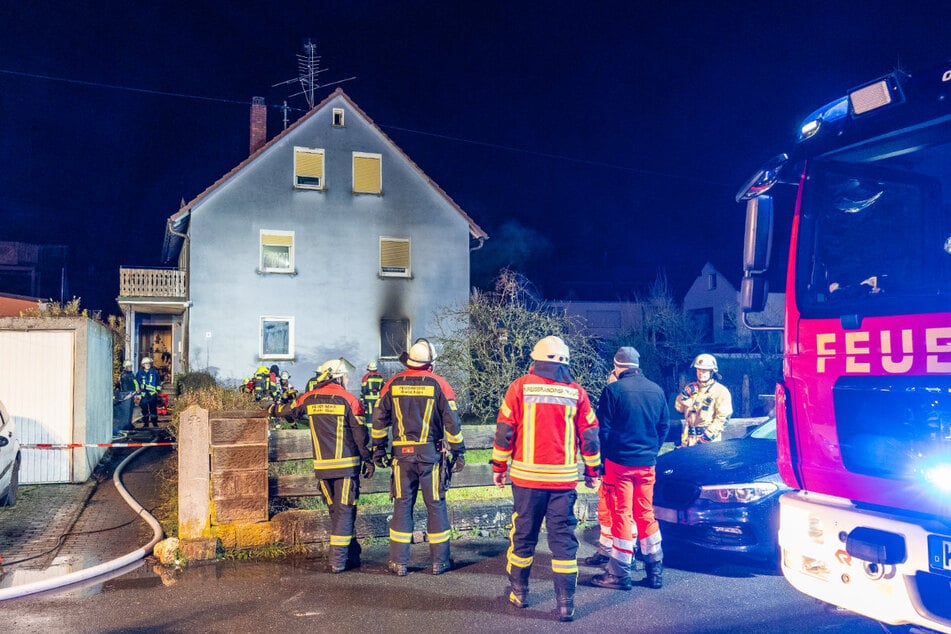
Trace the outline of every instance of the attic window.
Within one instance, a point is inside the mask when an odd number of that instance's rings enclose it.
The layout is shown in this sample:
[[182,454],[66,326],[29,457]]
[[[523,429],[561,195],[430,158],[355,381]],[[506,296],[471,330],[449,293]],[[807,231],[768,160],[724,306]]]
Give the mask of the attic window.
[[403,238],[390,238],[380,237],[380,275],[383,277],[411,277],[410,264],[410,240]]
[[344,110],[341,108],[334,108],[332,112],[332,127],[344,127]]
[[382,155],[359,152],[353,152],[353,193],[361,193],[380,194],[382,191]]
[[325,190],[324,170],[324,149],[294,147],[294,187],[300,189]]
[[717,286],[717,273],[712,273],[707,275],[707,290],[716,290]]
[[259,272],[264,273],[294,273],[294,231],[260,230],[260,255]]

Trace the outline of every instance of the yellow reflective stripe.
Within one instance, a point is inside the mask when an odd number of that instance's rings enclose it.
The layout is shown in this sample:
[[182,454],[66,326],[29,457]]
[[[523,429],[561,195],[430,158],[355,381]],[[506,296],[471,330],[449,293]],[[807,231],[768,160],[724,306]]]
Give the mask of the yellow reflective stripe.
[[395,498],[400,499],[402,498],[401,489],[401,476],[399,464],[398,460],[394,460],[392,464],[393,474],[393,479],[395,491]]
[[419,446],[431,444],[427,442],[414,441],[410,440],[401,440],[399,441],[394,441],[393,444],[395,446]]
[[530,464],[534,461],[535,437],[535,416],[536,412],[534,403],[526,403],[525,415],[523,422],[523,427],[524,439],[522,444],[523,452],[523,461]]
[[551,563],[552,571],[556,573],[566,574],[577,573],[578,571],[577,559],[567,560],[558,560],[552,559]]
[[451,411],[455,411],[457,410],[457,406],[455,400],[451,399],[447,399],[448,405]]
[[554,464],[534,464],[528,465],[521,461],[515,460],[512,465],[513,469],[518,468],[527,471],[533,471],[541,473],[556,474],[566,474],[577,475],[577,464],[568,465]]
[[564,414],[564,420],[565,426],[564,430],[565,442],[564,448],[565,464],[571,464],[575,462],[575,456],[576,452],[575,443],[575,426],[574,422],[576,411],[576,406],[565,407]]
[[432,496],[434,500],[440,500],[439,491],[440,471],[441,467],[441,463],[438,462],[433,465],[431,488],[432,486]]
[[518,556],[514,554],[514,537],[516,522],[518,515],[517,511],[513,511],[511,518],[511,528],[509,532],[509,537],[510,545],[507,551],[507,560],[506,571],[511,574],[512,570],[512,566],[521,567],[527,567],[531,565],[532,561],[532,557],[524,558]]
[[351,480],[350,476],[343,479],[343,489],[341,493],[341,503],[346,506],[350,504]]
[[330,545],[333,546],[344,547],[349,546],[352,540],[352,536],[348,535],[345,536],[341,535],[330,535]]
[[594,467],[600,465],[601,462],[600,453],[598,453],[591,456],[582,455],[583,461],[585,465]]
[[371,437],[374,439],[384,439],[388,437],[388,433],[387,429],[381,429],[373,428],[371,431]]
[[505,418],[510,418],[512,415],[512,410],[504,400],[500,408],[500,414]]
[[344,416],[338,416],[336,420],[335,436],[336,440],[334,457],[340,459],[343,455],[345,431],[344,424]]
[[593,410],[589,410],[588,414],[586,416],[586,421],[590,424],[596,422],[596,415],[594,411]]
[[457,434],[452,434],[445,431],[445,437],[448,442],[455,444],[462,443],[463,441],[463,435],[461,431]]
[[399,398],[392,398],[393,414],[396,421],[396,425],[394,428],[394,442],[398,436],[402,440],[406,441],[405,430],[403,424],[403,418],[400,406]]
[[314,426],[310,425],[311,436],[312,442],[314,449],[314,454],[316,459],[321,459],[321,453],[318,438]]
[[313,465],[314,469],[324,469],[350,467],[359,465],[360,460],[359,456],[354,456],[335,459],[313,459]]
[[505,463],[510,459],[512,454],[512,450],[502,450],[497,448],[493,448],[492,459],[496,461]]
[[435,403],[434,399],[428,399],[426,402],[426,406],[423,414],[419,440],[423,441],[428,439],[429,432],[433,408]]
[[320,480],[319,483],[322,491],[325,497],[325,501],[327,502],[328,506],[333,504],[332,496],[329,490],[324,481]]
[[518,461],[514,461],[511,468],[510,477],[541,482],[576,482],[578,478],[577,465],[526,465]]
[[389,531],[389,536],[391,541],[399,543],[405,543],[409,544],[412,540],[412,533],[408,533],[397,531],[391,528]]
[[449,540],[450,536],[451,530],[447,530],[437,533],[427,533],[427,538],[429,542],[433,544],[445,542]]

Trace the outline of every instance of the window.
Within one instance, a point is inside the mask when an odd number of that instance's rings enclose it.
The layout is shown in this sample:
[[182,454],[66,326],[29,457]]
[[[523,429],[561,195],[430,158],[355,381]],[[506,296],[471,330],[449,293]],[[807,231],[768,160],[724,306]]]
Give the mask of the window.
[[260,256],[259,273],[294,273],[294,231],[260,230]]
[[717,273],[712,273],[706,275],[707,281],[707,290],[716,290],[717,286]]
[[294,355],[294,317],[283,317],[263,316],[260,321],[260,343],[259,358],[264,359],[292,359]]
[[299,147],[294,147],[294,187],[300,189],[325,190],[324,169],[324,150]]
[[380,194],[382,191],[382,155],[357,152],[353,152],[353,193],[363,193]]
[[332,112],[332,126],[337,127],[344,127],[344,110],[341,108],[334,108]]
[[405,319],[389,319],[383,318],[380,323],[380,357],[394,359],[399,357],[401,353],[408,349],[409,331],[409,321]]
[[380,237],[380,275],[384,277],[410,277],[410,239],[390,238]]
[[708,308],[694,309],[689,311],[689,315],[698,334],[700,343],[714,343],[714,335],[713,328],[714,324],[713,307]]

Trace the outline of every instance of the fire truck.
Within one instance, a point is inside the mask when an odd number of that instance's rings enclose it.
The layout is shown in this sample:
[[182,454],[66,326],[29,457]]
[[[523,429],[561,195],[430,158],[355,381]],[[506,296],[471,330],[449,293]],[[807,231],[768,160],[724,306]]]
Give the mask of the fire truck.
[[951,632],[951,57],[942,64],[919,72],[898,71],[860,86],[812,113],[801,124],[791,151],[770,159],[737,193],[737,202],[747,201],[741,298],[744,321],[754,329],[766,304],[768,271],[775,227],[790,226],[778,239],[789,240],[783,325],[783,377],[776,389],[778,464],[782,479],[795,490],[781,497],[779,537],[782,573],[796,589],[820,600],[886,623]]

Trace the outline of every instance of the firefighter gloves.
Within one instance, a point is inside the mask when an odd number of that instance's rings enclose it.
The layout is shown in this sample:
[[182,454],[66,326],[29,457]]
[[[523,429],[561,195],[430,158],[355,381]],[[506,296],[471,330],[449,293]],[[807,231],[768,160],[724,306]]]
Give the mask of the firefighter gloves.
[[376,467],[384,469],[390,467],[390,458],[385,449],[381,447],[374,449],[373,456],[373,462]]
[[372,478],[375,472],[375,466],[373,462],[367,461],[363,461],[361,469],[361,474],[364,479],[368,479]]
[[465,458],[463,452],[455,452],[452,457],[451,464],[451,473],[458,473],[462,471],[465,465]]
[[682,391],[682,395],[687,398],[691,397],[694,394],[698,391],[698,386],[696,382],[692,382],[685,385]]

